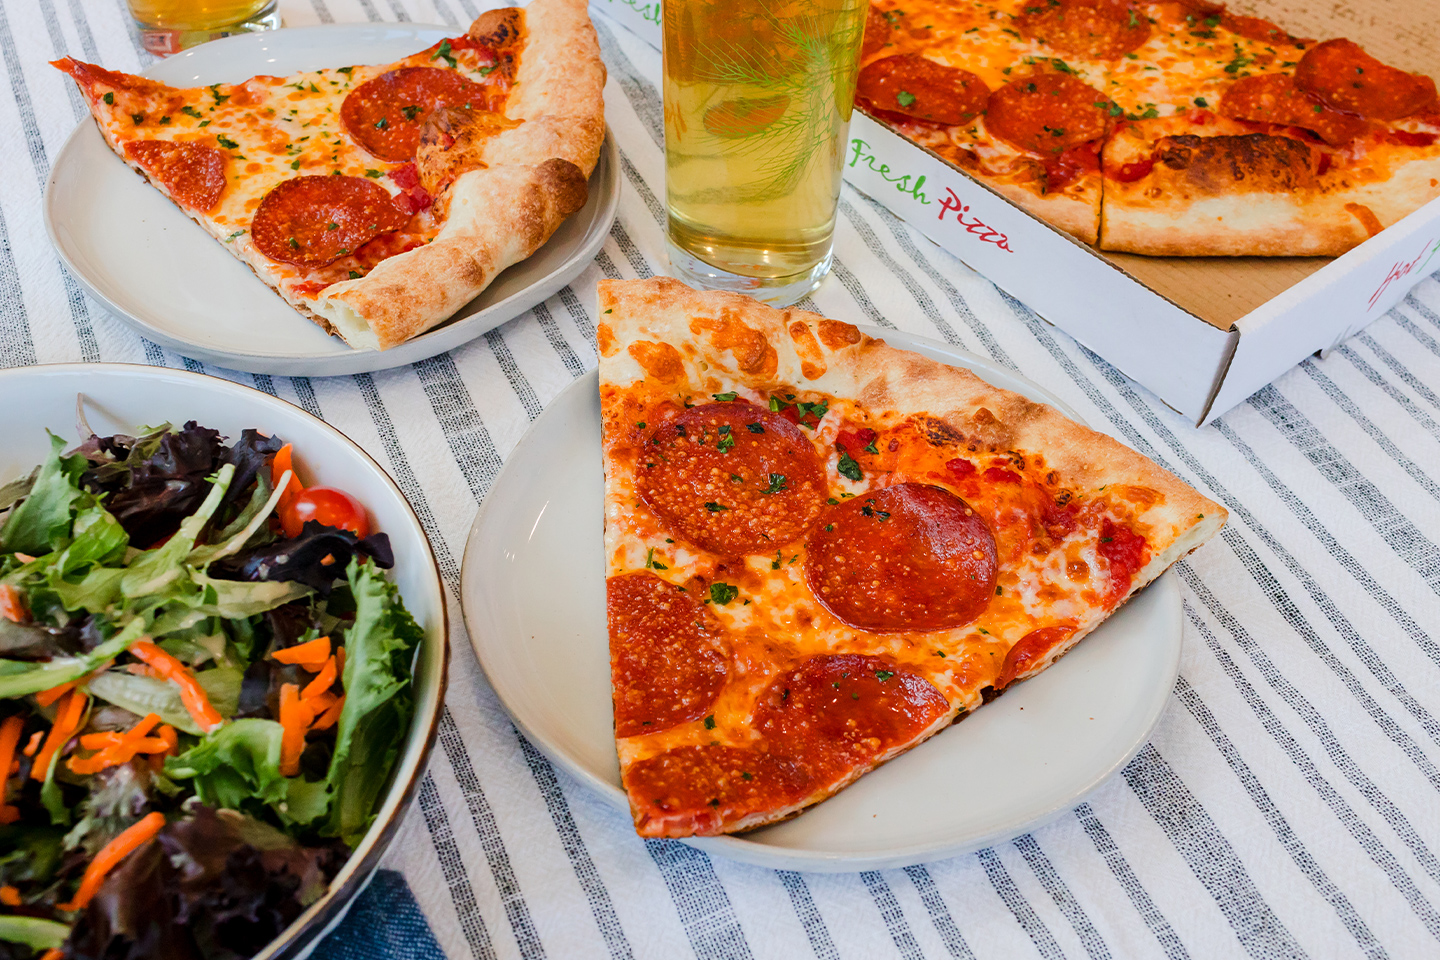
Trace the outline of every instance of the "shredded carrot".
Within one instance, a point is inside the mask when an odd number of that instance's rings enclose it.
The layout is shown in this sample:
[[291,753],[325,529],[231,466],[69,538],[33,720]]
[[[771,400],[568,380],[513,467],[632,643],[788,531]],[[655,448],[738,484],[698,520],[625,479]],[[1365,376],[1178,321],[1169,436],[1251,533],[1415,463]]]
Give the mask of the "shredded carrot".
[[5,802],[12,762],[24,725],[24,719],[18,715],[11,715],[0,726],[0,770],[5,774],[0,779],[0,823],[12,823],[19,819],[19,809]]
[[331,657],[331,642],[329,636],[323,636],[310,641],[276,651],[271,654],[272,658],[282,663],[318,669]]
[[315,722],[311,728],[315,730],[327,730],[337,722],[343,709],[345,701],[345,696],[341,695],[335,701]]
[[38,960],[63,960],[64,952],[61,948],[51,948],[39,956]]
[[23,622],[28,616],[23,599],[17,589],[9,584],[0,584],[0,615],[13,622]]
[[0,886],[0,904],[12,907],[19,906],[22,902],[19,889],[11,885]]
[[272,486],[277,485],[286,470],[291,471],[291,477],[276,506],[276,514],[286,535],[292,538],[300,533],[303,526],[295,516],[292,507],[295,500],[305,489],[294,470],[292,460],[292,444],[285,444],[272,458],[271,479]]
[[46,690],[38,692],[34,695],[37,705],[41,707],[48,707],[70,691],[80,682],[80,678],[68,682]]
[[149,763],[152,770],[156,772],[162,772],[164,765],[164,759],[166,755],[174,754],[178,748],[178,736],[173,727],[167,724],[162,724],[156,732],[158,736],[166,745],[166,749],[159,752],[154,752],[149,755]]
[[130,762],[137,753],[153,754],[166,752],[170,746],[164,738],[147,736],[160,722],[160,717],[152,712],[123,734],[113,731],[109,731],[85,735],[80,738],[80,746],[85,749],[98,751],[90,757],[71,757],[66,764],[75,774],[88,775],[110,767]]
[[42,730],[37,730],[32,735],[26,746],[22,752],[26,757],[33,757],[41,744],[44,734]]
[[313,697],[305,698],[302,690],[302,699],[311,709],[314,714],[318,717],[331,707],[338,698],[335,694],[327,690]]
[[301,692],[301,699],[310,700],[328,691],[337,678],[336,660],[333,656],[326,660],[316,676]]
[[346,653],[344,646],[336,646],[335,653],[337,664],[337,674],[342,677],[344,672],[345,665]]
[[157,811],[150,813],[129,827],[104,846],[86,868],[79,888],[71,902],[56,905],[59,910],[72,911],[83,909],[99,890],[107,874],[132,852],[152,839],[165,825],[165,816]]
[[281,753],[279,768],[283,776],[296,776],[300,770],[300,759],[305,747],[305,735],[314,719],[314,713],[310,706],[299,698],[299,684],[286,683],[281,686],[279,709],[282,732]]
[[67,695],[65,700],[60,704],[55,721],[42,747],[36,756],[32,765],[31,779],[44,782],[52,759],[78,731],[88,702],[88,697],[82,691],[74,690]]
[[224,724],[224,719],[210,702],[208,696],[195,677],[180,661],[148,640],[142,640],[130,645],[129,652],[152,668],[160,678],[178,686],[182,703],[202,731],[208,732]]

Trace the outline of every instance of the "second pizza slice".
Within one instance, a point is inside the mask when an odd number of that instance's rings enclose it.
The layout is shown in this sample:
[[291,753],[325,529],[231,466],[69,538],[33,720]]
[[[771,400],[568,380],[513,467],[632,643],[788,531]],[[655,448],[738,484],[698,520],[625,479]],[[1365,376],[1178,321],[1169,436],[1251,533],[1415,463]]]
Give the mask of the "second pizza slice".
[[1226,511],[1133,451],[1030,400],[816,314],[776,310],[737,294],[697,292],[671,279],[601,283],[599,343],[605,477],[607,603],[617,750],[638,833],[648,837],[732,833],[790,817],[934,734],[1020,679],[1039,673],[1108,617],[1121,603],[1222,526]]

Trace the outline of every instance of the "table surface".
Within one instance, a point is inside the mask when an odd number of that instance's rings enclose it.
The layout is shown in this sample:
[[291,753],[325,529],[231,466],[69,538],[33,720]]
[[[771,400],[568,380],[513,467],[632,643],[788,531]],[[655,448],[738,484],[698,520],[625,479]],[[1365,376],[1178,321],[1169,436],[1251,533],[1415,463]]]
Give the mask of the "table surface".
[[[1440,281],[1426,278],[1397,308],[1322,360],[1309,359],[1201,431],[1107,364],[848,186],[841,197],[834,274],[812,298],[821,313],[943,339],[1014,369],[1055,391],[1092,423],[1166,466],[1232,511],[1228,529],[1179,565],[1186,631],[1180,677],[1154,737],[1121,773],[1049,826],[978,852],[903,870],[825,876],[766,870],[708,856],[676,842],[640,841],[626,818],[550,765],[515,729],[478,671],[454,602],[451,686],[434,760],[381,873],[319,955],[468,958],[815,958],[1412,957],[1440,955],[1440,395]],[[0,50],[8,82],[0,96],[0,183],[0,366],[69,361],[126,361],[187,368],[253,385],[297,403],[348,433],[392,472],[425,521],[453,601],[466,532],[497,471],[533,419],[563,387],[594,365],[594,284],[602,277],[647,277],[663,269],[663,165],[658,53],[614,23],[596,18],[608,67],[607,116],[621,149],[624,191],[620,215],[602,252],[570,289],[455,352],[382,373],[323,379],[254,376],[198,363],[151,344],[83,295],[46,239],[39,203],[51,160],[75,124],[90,121],[71,83],[44,62],[67,54],[129,72],[147,67],[120,0],[5,0],[0,5]],[[460,26],[479,12],[472,0],[281,0],[286,24],[409,20]]]

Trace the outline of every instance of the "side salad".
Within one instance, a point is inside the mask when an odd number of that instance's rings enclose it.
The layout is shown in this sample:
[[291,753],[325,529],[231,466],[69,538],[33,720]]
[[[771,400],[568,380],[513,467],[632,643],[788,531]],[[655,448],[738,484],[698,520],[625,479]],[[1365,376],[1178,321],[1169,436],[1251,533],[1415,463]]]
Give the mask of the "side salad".
[[232,960],[257,953],[320,896],[370,824],[412,715],[411,662],[422,633],[381,571],[394,563],[386,534],[370,534],[364,509],[344,492],[301,485],[284,442],[248,429],[233,444],[197,423],[144,429],[141,436],[95,436],[80,417],[84,442],[70,451],[52,434],[50,455],[30,476],[0,487],[0,927],[0,959],[137,958]]

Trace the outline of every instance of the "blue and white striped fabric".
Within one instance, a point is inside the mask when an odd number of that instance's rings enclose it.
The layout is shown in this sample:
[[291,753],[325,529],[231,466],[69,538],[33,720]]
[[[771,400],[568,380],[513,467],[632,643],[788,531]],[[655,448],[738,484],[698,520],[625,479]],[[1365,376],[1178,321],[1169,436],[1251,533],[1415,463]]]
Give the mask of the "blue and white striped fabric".
[[[822,876],[760,869],[707,856],[677,843],[638,840],[628,820],[556,770],[514,728],[478,671],[453,602],[455,649],[449,697],[432,766],[381,874],[317,956],[495,958],[1019,958],[1440,957],[1440,281],[1425,279],[1398,308],[1323,360],[1308,360],[1206,429],[1198,431],[1105,363],[847,186],[842,198],[835,274],[812,299],[825,314],[945,339],[1050,386],[1090,421],[1162,463],[1230,509],[1233,521],[1221,536],[1179,566],[1186,620],[1183,663],[1170,708],[1140,756],[1084,803],[1046,828],[973,854],[903,870]],[[608,21],[598,24],[609,69],[608,117],[621,149],[625,197],[609,242],[577,283],[514,321],[452,353],[383,373],[326,379],[255,376],[206,366],[156,347],[89,301],[60,266],[41,225],[40,198],[52,156],[85,111],[67,79],[43,63],[66,53],[130,72],[146,66],[120,0],[6,0],[0,6],[0,51],[8,84],[0,95],[0,225],[0,365],[100,359],[188,367],[278,393],[345,430],[390,469],[426,524],[454,601],[464,536],[502,461],[547,402],[595,362],[594,284],[599,278],[647,276],[662,269],[662,164],[658,53]],[[289,25],[395,19],[462,25],[479,12],[472,0],[283,0]]]

